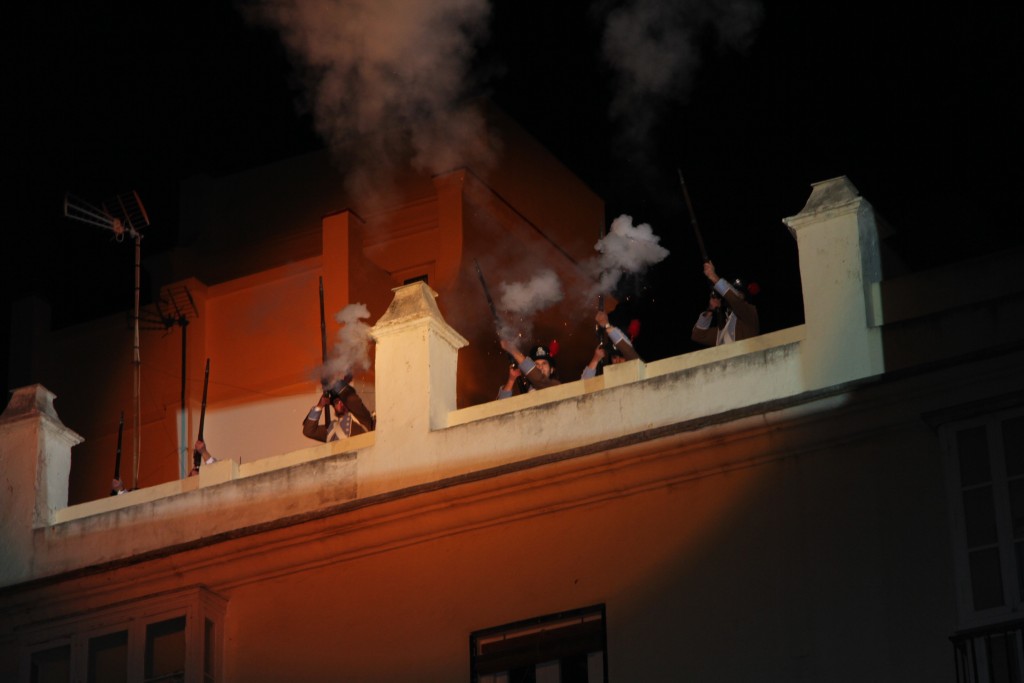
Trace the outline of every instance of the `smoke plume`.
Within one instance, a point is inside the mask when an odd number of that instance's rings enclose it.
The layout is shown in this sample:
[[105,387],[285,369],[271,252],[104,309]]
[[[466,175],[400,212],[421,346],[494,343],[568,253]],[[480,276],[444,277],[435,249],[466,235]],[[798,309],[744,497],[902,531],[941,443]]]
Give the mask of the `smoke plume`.
[[277,29],[306,85],[307,102],[319,134],[328,144],[336,161],[344,166],[350,192],[368,193],[394,183],[394,172],[408,163],[410,156],[414,168],[436,174],[470,162],[486,165],[493,155],[480,111],[464,101],[465,75],[476,44],[485,37],[490,10],[488,0],[254,0],[248,4],[250,18]]
[[636,275],[641,274],[651,266],[663,260],[669,255],[669,251],[659,244],[660,238],[654,234],[650,225],[646,223],[634,226],[632,216],[622,214],[612,222],[609,232],[595,244],[595,248],[600,254],[596,261],[587,264],[588,269],[595,273],[598,282],[596,294],[611,294],[624,274]]
[[534,275],[528,282],[503,282],[498,286],[501,291],[500,309],[511,313],[521,315],[530,315],[560,301],[563,295],[561,285],[556,274],[551,269],[545,269]]
[[527,339],[532,338],[532,318],[535,313],[543,310],[561,301],[563,297],[562,286],[556,274],[551,269],[543,269],[525,282],[503,282],[499,284],[500,298],[498,306],[500,310],[513,317],[516,321],[515,330],[505,324],[497,331],[502,338],[513,340],[517,334]]
[[322,380],[330,383],[349,374],[355,374],[370,368],[370,358],[369,353],[371,338],[369,325],[362,320],[369,317],[369,311],[365,304],[354,303],[346,306],[335,315],[335,319],[341,326],[328,359],[321,370]]
[[700,47],[704,36],[711,32],[725,46],[742,51],[750,44],[763,15],[763,8],[758,0],[629,0],[608,13],[605,18],[602,45],[603,56],[616,74],[616,94],[609,107],[612,117],[627,125],[626,136],[632,144],[648,141],[658,104],[686,96],[691,86],[693,76],[700,64]]

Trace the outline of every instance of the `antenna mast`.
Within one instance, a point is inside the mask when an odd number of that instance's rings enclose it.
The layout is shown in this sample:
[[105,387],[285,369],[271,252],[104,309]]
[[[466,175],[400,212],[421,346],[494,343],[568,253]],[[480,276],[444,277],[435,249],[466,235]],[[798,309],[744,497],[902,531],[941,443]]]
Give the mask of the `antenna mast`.
[[179,283],[162,289],[157,302],[159,314],[155,316],[146,316],[142,317],[143,329],[168,331],[175,326],[181,327],[181,376],[179,436],[180,452],[179,469],[181,478],[186,475],[191,466],[188,456],[191,448],[187,441],[191,431],[189,423],[191,415],[187,408],[186,396],[187,384],[187,332],[189,321],[199,317],[195,301],[187,285]]
[[132,191],[118,196],[97,208],[70,195],[65,196],[64,211],[65,217],[113,231],[118,242],[128,235],[134,240],[134,305],[133,320],[134,326],[132,362],[133,366],[133,391],[134,413],[133,442],[133,490],[138,488],[141,435],[141,395],[139,322],[141,265],[141,230],[149,226],[149,218],[136,191]]

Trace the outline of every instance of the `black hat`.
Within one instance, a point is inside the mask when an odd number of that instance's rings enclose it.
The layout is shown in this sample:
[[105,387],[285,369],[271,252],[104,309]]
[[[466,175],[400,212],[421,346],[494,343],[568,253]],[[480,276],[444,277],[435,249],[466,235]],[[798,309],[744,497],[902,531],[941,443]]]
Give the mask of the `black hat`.
[[529,355],[529,357],[535,361],[540,360],[546,360],[551,366],[555,366],[554,354],[549,348],[542,345],[538,345],[533,349]]
[[741,278],[737,278],[731,282],[732,286],[743,293],[744,297],[748,299],[753,296],[755,296],[759,293],[760,289],[759,285],[755,282],[749,282]]
[[[731,288],[739,292],[744,299],[748,299],[752,296],[756,295],[759,291],[759,286],[755,283],[749,283],[742,278],[737,278],[727,281]],[[721,297],[712,285],[712,295],[721,298]]]
[[344,389],[349,386],[352,380],[352,375],[347,373],[344,377],[337,380],[328,387],[326,391],[329,396],[329,400],[333,402],[341,398],[341,395]]

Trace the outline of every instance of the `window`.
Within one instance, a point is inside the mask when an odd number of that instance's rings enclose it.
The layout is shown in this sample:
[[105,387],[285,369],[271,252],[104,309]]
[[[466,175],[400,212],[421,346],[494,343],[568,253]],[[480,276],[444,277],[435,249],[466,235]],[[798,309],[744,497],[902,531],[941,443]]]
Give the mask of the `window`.
[[63,683],[70,680],[70,670],[71,648],[69,644],[63,644],[31,652],[29,679],[32,683]]
[[971,675],[957,679],[976,681],[1021,681],[1024,659],[1020,614],[1024,604],[1024,410],[1014,407],[943,424],[940,431],[943,443],[952,520],[960,627],[953,640],[962,669]]
[[1024,411],[1017,409],[950,424],[944,427],[954,524],[954,536],[959,574],[961,612],[977,616],[1002,613],[1020,609],[1024,594]]
[[606,683],[605,613],[603,604],[573,611],[554,614],[475,632],[471,636],[471,680],[475,683]]
[[147,625],[145,647],[144,668],[145,682],[184,680],[185,661],[186,657],[185,637],[186,619],[181,616]]
[[124,630],[101,636],[89,638],[88,648],[87,681],[91,683],[118,683],[127,682],[128,658],[128,631]]
[[188,679],[212,683],[222,679],[220,650],[223,642],[223,620],[226,604],[221,598],[202,588],[192,588],[146,600],[134,601],[47,624],[39,629],[26,631],[23,643],[24,663],[20,680],[35,683],[78,681],[113,683],[136,681],[169,683]]

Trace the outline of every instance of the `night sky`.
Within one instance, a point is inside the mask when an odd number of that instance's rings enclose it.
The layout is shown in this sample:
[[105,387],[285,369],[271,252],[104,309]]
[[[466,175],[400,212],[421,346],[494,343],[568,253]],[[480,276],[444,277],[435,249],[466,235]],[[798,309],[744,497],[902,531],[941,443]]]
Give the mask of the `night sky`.
[[[439,65],[462,65],[457,79],[440,92],[452,102],[418,101],[390,121],[408,121],[410,111],[443,117],[450,107],[486,95],[522,124],[607,202],[607,223],[624,212],[651,226],[671,255],[647,273],[622,284],[623,312],[646,320],[645,356],[651,359],[686,349],[659,331],[689,327],[706,300],[701,261],[676,171],[683,171],[709,254],[722,274],[759,281],[763,327],[776,330],[802,321],[795,244],[780,219],[799,213],[814,182],[846,174],[896,232],[890,244],[912,268],[921,269],[1023,243],[1016,213],[1024,115],[1015,97],[1021,86],[1022,16],[1019,2],[998,11],[952,2],[922,3],[622,0],[617,2],[441,0],[429,1],[316,3],[335,9],[342,43],[350,44],[339,83],[366,88],[351,77],[365,56],[388,57],[438,73]],[[96,203],[133,188],[139,192],[153,221],[143,242],[146,255],[176,245],[178,182],[199,173],[227,174],[327,146],[346,136],[346,117],[367,112],[339,112],[340,126],[325,133],[309,75],[332,67],[311,64],[285,36],[297,25],[259,13],[266,3],[240,5],[226,0],[187,0],[175,3],[83,2],[36,3],[9,14],[6,46],[8,127],[5,142],[7,224],[4,231],[1,329],[8,330],[10,302],[33,292],[50,300],[56,327],[131,308],[131,245],[112,242],[112,233],[63,218],[66,191]],[[401,49],[387,53],[388,20],[377,26],[352,10],[387,7],[426,31],[407,33]],[[358,91],[366,103],[387,93]],[[398,84],[409,92],[426,77]]]

